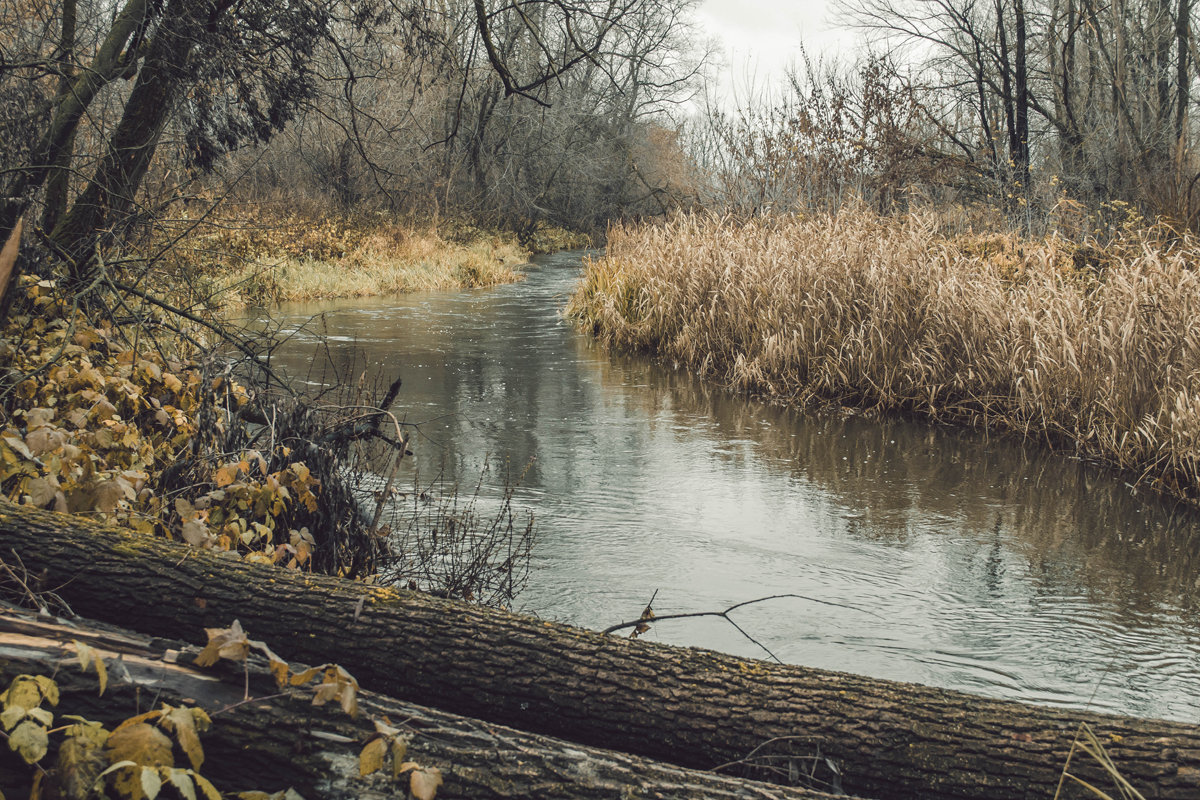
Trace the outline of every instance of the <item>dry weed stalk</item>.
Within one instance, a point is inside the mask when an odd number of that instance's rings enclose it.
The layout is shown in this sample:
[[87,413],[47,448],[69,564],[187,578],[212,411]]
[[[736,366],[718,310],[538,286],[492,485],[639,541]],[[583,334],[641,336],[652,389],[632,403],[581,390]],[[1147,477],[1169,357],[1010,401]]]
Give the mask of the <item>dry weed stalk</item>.
[[657,353],[743,389],[804,401],[817,399],[1013,430],[1133,472],[1140,481],[1195,500],[1200,497],[1200,278],[1192,267],[1200,257],[1200,241],[1124,236],[1102,247],[1075,245],[1056,238],[1033,242],[1006,235],[946,236],[931,213],[889,219],[854,206],[837,213],[744,220],[684,215],[664,225],[617,227],[610,232],[608,255],[590,263],[568,311],[611,346]]

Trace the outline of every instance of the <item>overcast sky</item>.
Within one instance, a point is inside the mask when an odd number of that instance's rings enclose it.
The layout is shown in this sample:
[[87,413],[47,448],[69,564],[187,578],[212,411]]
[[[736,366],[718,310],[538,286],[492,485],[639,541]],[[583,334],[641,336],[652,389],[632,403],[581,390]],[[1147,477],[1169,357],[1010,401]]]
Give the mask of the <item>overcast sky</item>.
[[724,46],[727,67],[719,72],[722,93],[744,98],[750,80],[766,85],[780,79],[787,65],[798,58],[799,48],[803,44],[814,59],[824,53],[837,53],[852,48],[856,35],[838,27],[832,0],[704,0],[699,8],[698,18],[705,31]]

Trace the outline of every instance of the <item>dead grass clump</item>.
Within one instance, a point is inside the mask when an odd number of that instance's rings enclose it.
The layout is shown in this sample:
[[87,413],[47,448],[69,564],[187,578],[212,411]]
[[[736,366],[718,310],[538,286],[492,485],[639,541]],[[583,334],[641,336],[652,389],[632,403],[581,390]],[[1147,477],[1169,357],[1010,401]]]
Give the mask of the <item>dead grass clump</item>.
[[[380,295],[423,290],[486,286],[518,280],[521,274],[514,268],[527,260],[528,253],[511,238],[478,231],[470,237],[447,235],[432,225],[419,225],[381,214],[330,215],[299,211],[284,212],[259,209],[243,225],[236,222],[204,224],[186,238],[173,256],[175,269],[188,271],[202,294],[209,294],[222,306]],[[252,213],[247,209],[230,211],[235,220]]]
[[568,311],[612,346],[658,353],[741,388],[804,401],[817,399],[1009,429],[1137,473],[1140,480],[1195,500],[1200,496],[1200,279],[1192,267],[1200,257],[1200,242],[1130,237],[1086,249],[1060,240],[1032,241],[1000,236],[945,235],[931,214],[887,219],[856,207],[833,214],[745,221],[688,215],[661,226],[617,227],[610,231],[608,255],[590,263]]

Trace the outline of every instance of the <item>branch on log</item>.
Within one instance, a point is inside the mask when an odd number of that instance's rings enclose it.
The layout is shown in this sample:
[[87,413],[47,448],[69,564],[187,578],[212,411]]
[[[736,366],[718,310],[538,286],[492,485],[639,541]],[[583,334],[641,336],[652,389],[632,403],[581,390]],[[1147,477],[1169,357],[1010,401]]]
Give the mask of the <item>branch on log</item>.
[[[646,796],[674,800],[702,797],[727,800],[754,798],[788,800],[834,800],[835,796],[796,788],[786,788],[680,768],[616,752],[590,748],[487,723],[364,692],[359,695],[359,714],[355,719],[337,710],[336,703],[315,708],[303,692],[279,694],[265,664],[252,661],[249,667],[254,700],[244,703],[242,668],[200,671],[190,665],[199,649],[81,620],[64,623],[0,607],[0,688],[18,673],[53,676],[61,691],[57,714],[79,714],[111,725],[148,709],[148,704],[194,705],[206,709],[214,725],[200,740],[206,757],[201,773],[227,791],[254,790],[276,792],[291,787],[305,797],[332,800],[407,798],[407,781],[392,781],[389,770],[363,779],[359,774],[358,754],[375,730],[372,720],[386,718],[413,735],[406,758],[441,770],[445,781],[438,793],[440,800],[536,797],[557,800]],[[12,797],[28,796],[31,771],[0,743],[0,790]],[[70,647],[73,640],[86,644],[107,661],[112,679],[104,696],[98,695],[95,675],[80,672]]]
[[[1019,800],[1053,797],[1079,723],[1085,720],[1101,736],[1118,768],[1148,798],[1194,800],[1200,793],[1200,729],[1190,725],[1039,707],[836,672],[770,664],[709,652],[625,639],[419,594],[253,565],[60,515],[0,505],[0,552],[17,549],[27,567],[75,608],[155,636],[192,636],[203,627],[227,627],[235,618],[285,658],[312,663],[337,662],[351,671],[365,687],[453,712],[701,769],[739,760],[772,738],[791,748],[793,757],[819,754],[839,765],[844,791],[866,797],[891,798]],[[1081,778],[1102,782],[1104,774],[1080,767]],[[1062,797],[1084,797],[1082,789],[1070,786]]]

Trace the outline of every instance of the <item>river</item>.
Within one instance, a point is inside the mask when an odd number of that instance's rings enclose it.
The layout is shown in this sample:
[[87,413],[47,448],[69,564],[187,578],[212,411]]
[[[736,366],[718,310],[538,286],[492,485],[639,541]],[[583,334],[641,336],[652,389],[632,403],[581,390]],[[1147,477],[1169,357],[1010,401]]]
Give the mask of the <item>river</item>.
[[[748,606],[730,615],[742,629],[783,661],[1033,702],[1200,723],[1200,514],[1131,487],[1120,477],[1006,437],[955,428],[834,413],[809,414],[727,392],[668,364],[607,353],[560,316],[579,275],[579,252],[537,258],[522,283],[487,289],[285,306],[273,315],[292,336],[281,357],[293,374],[306,375],[314,359],[350,363],[356,351],[388,379],[398,374],[405,380],[397,407],[421,428],[399,480],[442,473],[473,487],[486,460],[492,467],[483,494],[498,497],[503,463],[523,477],[514,502],[535,514],[538,534],[531,578],[515,607],[541,616],[596,628],[636,618],[654,593],[657,614],[718,610],[766,595],[803,594]],[[764,650],[723,619],[663,621],[647,635],[661,641],[763,658]],[[330,353],[313,356],[317,336],[326,336]]]

